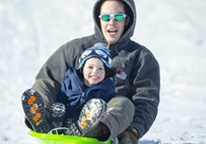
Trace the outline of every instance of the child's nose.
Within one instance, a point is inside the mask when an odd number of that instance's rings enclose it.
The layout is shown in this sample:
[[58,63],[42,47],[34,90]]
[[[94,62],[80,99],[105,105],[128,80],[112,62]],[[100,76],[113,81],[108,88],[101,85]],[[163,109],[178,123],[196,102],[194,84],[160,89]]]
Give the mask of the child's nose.
[[97,71],[97,69],[95,67],[93,70],[93,73],[96,73]]

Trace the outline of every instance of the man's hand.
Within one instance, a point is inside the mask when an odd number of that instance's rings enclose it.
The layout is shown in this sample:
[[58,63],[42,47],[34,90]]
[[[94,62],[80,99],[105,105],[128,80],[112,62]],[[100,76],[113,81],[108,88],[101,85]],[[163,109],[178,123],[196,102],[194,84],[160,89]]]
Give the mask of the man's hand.
[[138,144],[139,134],[137,130],[131,125],[130,125],[125,131],[118,135],[118,138],[120,142],[120,144]]

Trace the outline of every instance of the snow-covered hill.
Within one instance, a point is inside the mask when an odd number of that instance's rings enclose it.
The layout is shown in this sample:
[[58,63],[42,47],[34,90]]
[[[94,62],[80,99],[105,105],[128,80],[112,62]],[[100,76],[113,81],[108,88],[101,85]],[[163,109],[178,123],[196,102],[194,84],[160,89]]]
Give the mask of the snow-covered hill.
[[[205,107],[206,99],[205,95],[206,91],[206,22],[205,16],[206,2],[203,0],[172,0],[168,1],[162,0],[135,0],[137,6],[138,16],[138,22],[135,30],[135,34],[132,39],[149,48],[153,53],[159,62],[161,70],[161,101],[159,107],[159,112],[156,121],[147,134],[140,140],[139,144],[156,143],[206,143],[206,105]],[[24,90],[30,88],[38,71],[52,53],[61,45],[72,39],[93,34],[94,30],[92,15],[92,8],[95,0],[84,1],[76,0],[75,1],[69,0],[37,0],[33,1],[23,0],[0,0],[0,104],[1,108],[0,115],[0,144],[37,144],[36,140],[27,134],[28,130],[25,126],[23,120],[24,115],[22,110],[20,97]]]

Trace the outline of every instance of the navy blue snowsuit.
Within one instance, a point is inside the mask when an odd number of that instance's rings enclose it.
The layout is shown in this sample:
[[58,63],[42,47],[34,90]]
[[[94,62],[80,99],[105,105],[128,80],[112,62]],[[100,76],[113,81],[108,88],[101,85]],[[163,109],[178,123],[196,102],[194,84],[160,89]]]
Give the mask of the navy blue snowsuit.
[[106,102],[107,102],[114,97],[115,97],[116,94],[115,89],[115,81],[110,78],[106,79],[103,81],[86,89],[84,88],[82,83],[76,72],[76,69],[72,67],[70,67],[68,71],[65,73],[65,77],[66,77],[62,83],[61,89],[60,92],[57,97],[57,101],[65,104],[66,110],[66,117],[72,117],[73,120],[78,120],[80,112],[85,103],[93,98],[98,98],[102,99]]

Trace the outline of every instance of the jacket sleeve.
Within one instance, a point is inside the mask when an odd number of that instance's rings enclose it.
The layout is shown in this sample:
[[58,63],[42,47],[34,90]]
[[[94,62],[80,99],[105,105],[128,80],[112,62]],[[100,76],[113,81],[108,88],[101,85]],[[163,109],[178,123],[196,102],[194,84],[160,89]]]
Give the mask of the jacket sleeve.
[[140,55],[135,61],[133,67],[132,73],[131,74],[131,78],[133,81],[131,88],[133,94],[132,99],[135,106],[135,113],[134,118],[132,124],[139,132],[141,137],[147,132],[153,123],[156,117],[158,108],[159,101],[160,81],[160,74],[159,67],[158,63],[154,57],[151,52],[144,50],[146,51],[143,50]]
[[[65,77],[65,73],[68,69],[68,68],[72,66],[76,66],[76,65],[79,53],[80,53],[75,46],[75,42],[77,41],[73,41],[68,43],[67,43],[59,48],[47,61],[40,70],[36,78],[36,80],[32,87],[32,89],[34,89],[39,92],[42,97],[43,97],[43,102],[44,100],[46,110],[49,111],[50,106],[56,101],[56,98],[60,90],[61,84],[63,80]],[[49,114],[46,113],[46,114],[49,118]]]

